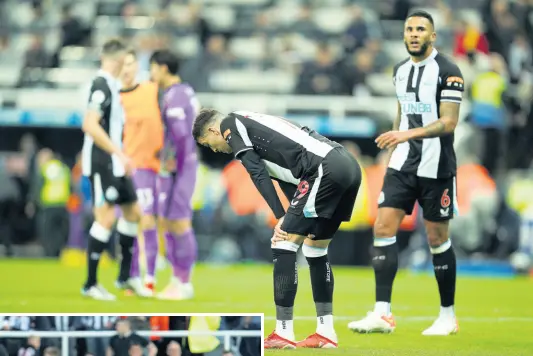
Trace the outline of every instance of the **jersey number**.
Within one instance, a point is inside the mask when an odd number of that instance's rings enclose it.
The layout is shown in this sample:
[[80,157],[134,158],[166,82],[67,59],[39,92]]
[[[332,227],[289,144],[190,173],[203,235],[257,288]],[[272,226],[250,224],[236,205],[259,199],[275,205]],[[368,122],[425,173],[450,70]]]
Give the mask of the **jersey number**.
[[152,189],[148,188],[144,188],[142,189],[137,189],[136,191],[139,203],[143,208],[147,208],[153,205],[154,201],[154,198]]
[[450,189],[445,189],[441,197],[441,207],[445,208],[449,207],[451,203],[451,199],[448,194],[449,190]]

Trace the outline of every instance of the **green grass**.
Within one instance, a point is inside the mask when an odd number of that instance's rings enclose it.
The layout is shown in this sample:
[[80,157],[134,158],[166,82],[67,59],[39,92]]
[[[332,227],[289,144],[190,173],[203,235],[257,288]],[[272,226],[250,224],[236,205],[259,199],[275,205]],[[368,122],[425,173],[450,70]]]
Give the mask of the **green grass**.
[[[374,291],[373,275],[371,270],[345,268],[335,268],[336,285],[334,310],[337,316],[336,325],[340,346],[339,350],[306,350],[274,351],[267,354],[314,355],[382,355],[437,356],[495,355],[533,355],[533,280],[525,278],[507,279],[458,278],[457,311],[461,328],[459,335],[447,337],[421,337],[420,332],[430,325],[438,312],[438,294],[434,279],[431,275],[416,275],[406,272],[400,273],[395,284],[393,310],[397,318],[397,329],[393,335],[363,335],[353,334],[345,328],[347,323],[362,316],[372,307]],[[194,277],[197,299],[189,302],[169,302],[121,296],[117,302],[99,302],[83,298],[79,292],[85,273],[84,269],[62,267],[58,262],[4,260],[0,262],[0,313],[174,313],[204,312],[221,313],[266,313],[265,335],[274,328],[272,294],[271,268],[267,266],[235,266],[227,267],[197,266]],[[299,279],[299,289],[295,310],[295,329],[298,340],[315,331],[314,309],[307,270],[301,269]],[[101,282],[112,291],[117,269],[113,266],[100,271]],[[168,271],[159,276],[160,285],[168,280]]]

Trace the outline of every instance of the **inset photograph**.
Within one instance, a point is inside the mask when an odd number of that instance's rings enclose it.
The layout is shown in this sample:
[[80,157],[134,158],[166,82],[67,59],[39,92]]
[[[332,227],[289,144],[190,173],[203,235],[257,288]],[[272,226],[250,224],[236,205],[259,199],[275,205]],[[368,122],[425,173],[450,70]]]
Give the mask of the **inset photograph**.
[[0,356],[178,356],[263,356],[263,314],[235,315],[196,314],[186,315],[80,315],[17,315],[0,315]]

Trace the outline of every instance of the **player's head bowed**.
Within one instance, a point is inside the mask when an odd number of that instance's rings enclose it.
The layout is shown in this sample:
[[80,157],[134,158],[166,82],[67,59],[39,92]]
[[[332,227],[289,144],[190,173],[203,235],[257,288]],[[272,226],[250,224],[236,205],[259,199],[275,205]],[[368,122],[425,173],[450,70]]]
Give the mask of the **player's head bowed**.
[[199,116],[197,116],[193,125],[193,137],[201,145],[211,148],[214,152],[231,153],[232,149],[228,143],[229,139],[229,135],[224,135],[221,131],[220,125],[225,116],[217,110],[209,108],[205,108],[200,111]]
[[427,11],[414,11],[407,18],[404,25],[404,43],[409,54],[414,57],[423,57],[432,50],[433,45],[436,39],[436,36],[433,18]]

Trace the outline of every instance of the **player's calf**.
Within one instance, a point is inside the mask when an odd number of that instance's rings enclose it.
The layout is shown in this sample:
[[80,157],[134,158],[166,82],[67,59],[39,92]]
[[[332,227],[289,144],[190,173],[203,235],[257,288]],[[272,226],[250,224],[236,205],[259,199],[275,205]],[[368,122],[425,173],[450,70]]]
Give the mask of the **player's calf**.
[[296,257],[296,253],[299,248],[299,244],[288,241],[277,242],[272,249],[274,268],[273,273],[274,293],[274,297],[276,308],[276,325],[275,334],[284,339],[294,342],[295,338],[293,326],[293,312],[294,302],[296,295],[298,283],[298,267]]
[[130,271],[133,262],[135,271],[136,264],[138,267],[138,255],[134,261],[133,257],[135,241],[137,237],[139,229],[139,224],[141,215],[139,205],[138,207],[137,202],[120,207],[122,208],[123,216],[118,220],[116,229],[119,236],[119,244],[121,248],[122,259],[120,266],[120,270],[118,279],[118,283],[126,282],[130,276]]
[[98,283],[97,278],[97,271],[101,255],[109,241],[112,233],[112,228],[114,221],[114,213],[112,207],[107,204],[94,209],[95,220],[92,225],[89,232],[89,236],[87,256],[88,266],[87,279],[84,285],[84,293],[86,294],[92,287],[96,287]]
[[316,334],[320,335],[329,340],[332,340],[336,346],[337,337],[334,329],[332,299],[333,301],[334,279],[333,272],[327,256],[327,246],[331,240],[324,240],[318,241],[306,240],[302,247],[302,251],[307,260],[309,265],[313,296],[315,304],[317,316],[317,323]]
[[[156,220],[153,215],[142,215],[140,225],[144,239],[144,244],[147,264],[146,269],[145,284],[153,289],[153,285],[155,281],[155,272],[159,246],[158,239]],[[139,276],[138,271],[130,270],[130,274],[132,277]],[[136,242],[136,248],[134,251],[133,257],[134,261],[139,256],[135,252],[138,248],[138,242]]]

